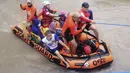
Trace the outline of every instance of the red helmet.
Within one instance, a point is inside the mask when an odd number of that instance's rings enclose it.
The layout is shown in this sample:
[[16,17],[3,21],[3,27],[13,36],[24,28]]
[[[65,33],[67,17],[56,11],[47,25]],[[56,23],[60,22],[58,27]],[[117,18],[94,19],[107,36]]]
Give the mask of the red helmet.
[[87,46],[84,46],[84,52],[85,50],[86,55],[91,54],[91,47],[89,45],[85,45]]

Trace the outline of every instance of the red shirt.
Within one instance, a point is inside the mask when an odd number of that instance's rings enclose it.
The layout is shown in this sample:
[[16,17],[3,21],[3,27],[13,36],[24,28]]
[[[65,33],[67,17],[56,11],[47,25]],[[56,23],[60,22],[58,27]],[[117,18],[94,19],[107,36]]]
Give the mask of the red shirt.
[[93,20],[89,19],[90,13],[88,12],[83,11],[83,9],[80,10],[81,17],[80,18],[80,22],[78,28],[80,28],[84,25],[82,24],[89,23]]
[[43,7],[42,12],[41,11],[38,15],[39,18],[42,14],[42,18],[44,18],[42,20],[45,25],[46,23],[48,27],[49,25],[52,21],[52,18],[54,18],[48,15],[52,12],[48,9],[46,8],[44,8]]

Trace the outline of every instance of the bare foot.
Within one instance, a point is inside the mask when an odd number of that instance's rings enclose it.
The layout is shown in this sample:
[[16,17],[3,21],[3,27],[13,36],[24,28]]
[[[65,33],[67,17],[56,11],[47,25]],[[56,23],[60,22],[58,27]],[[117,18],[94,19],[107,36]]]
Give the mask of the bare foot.
[[65,62],[66,66],[66,68],[69,68],[70,66],[68,62]]

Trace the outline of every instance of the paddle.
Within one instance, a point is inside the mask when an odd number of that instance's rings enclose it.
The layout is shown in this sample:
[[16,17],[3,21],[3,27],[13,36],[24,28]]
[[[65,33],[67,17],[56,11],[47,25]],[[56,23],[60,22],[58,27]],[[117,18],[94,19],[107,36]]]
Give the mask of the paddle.
[[130,27],[130,24],[118,24],[108,23],[100,22],[96,22],[96,24],[108,25],[119,26]]

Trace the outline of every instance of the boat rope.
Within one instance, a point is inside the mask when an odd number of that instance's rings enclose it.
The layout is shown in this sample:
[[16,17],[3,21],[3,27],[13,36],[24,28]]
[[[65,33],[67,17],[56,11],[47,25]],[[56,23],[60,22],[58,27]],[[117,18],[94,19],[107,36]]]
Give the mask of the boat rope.
[[89,53],[87,60],[85,60],[85,61],[81,67],[80,69],[82,69],[82,68],[88,60],[90,60],[91,57]]

